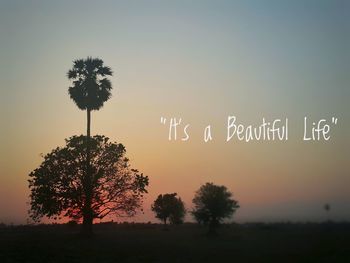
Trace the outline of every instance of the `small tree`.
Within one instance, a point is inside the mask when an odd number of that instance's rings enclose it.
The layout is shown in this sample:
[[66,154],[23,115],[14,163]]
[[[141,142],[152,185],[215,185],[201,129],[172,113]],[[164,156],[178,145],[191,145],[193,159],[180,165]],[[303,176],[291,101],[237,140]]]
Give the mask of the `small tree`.
[[329,211],[330,213],[331,208],[330,204],[326,203],[324,206],[324,210],[325,210],[327,214],[328,222],[330,222],[329,215]]
[[152,211],[155,212],[157,218],[163,221],[164,225],[166,225],[168,218],[171,224],[181,224],[186,213],[184,204],[180,197],[176,198],[177,194],[175,193],[171,193],[173,194],[163,194],[165,195],[160,194],[154,202],[152,206],[151,207]]
[[[30,173],[29,187],[31,191],[31,203],[30,216],[37,222],[44,216],[51,218],[63,217],[67,217],[73,220],[78,220],[85,219],[86,214],[84,211],[86,202],[89,202],[84,189],[86,182],[85,172],[86,152],[86,136],[74,136],[66,140],[66,146],[62,148],[58,147],[47,154],[39,167]],[[107,137],[98,135],[91,138],[90,145],[91,165],[90,163],[92,191],[91,206],[93,219],[101,219],[110,214],[131,216],[135,214],[137,209],[141,207],[143,194],[147,193],[148,177],[134,169],[130,168],[129,161],[125,156],[125,147],[121,144],[110,142]]]
[[197,222],[209,225],[209,233],[215,233],[215,229],[220,223],[223,219],[231,217],[235,211],[239,208],[238,202],[232,199],[232,193],[224,186],[219,186],[212,183],[207,183],[201,186],[199,190],[195,193],[195,197],[193,199],[194,208],[192,214]]

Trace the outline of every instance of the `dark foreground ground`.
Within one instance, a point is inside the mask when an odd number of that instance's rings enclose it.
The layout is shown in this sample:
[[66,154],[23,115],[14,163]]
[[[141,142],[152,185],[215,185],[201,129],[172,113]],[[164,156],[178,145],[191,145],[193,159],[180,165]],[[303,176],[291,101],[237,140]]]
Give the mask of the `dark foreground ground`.
[[94,226],[95,236],[89,240],[78,236],[79,226],[59,225],[0,227],[0,262],[4,263],[11,262],[117,262],[279,262],[284,263],[291,262],[295,263],[300,262],[350,262],[350,224],[329,224],[259,224],[225,225],[218,230],[219,236],[210,239],[205,235],[206,229],[196,225],[188,224],[170,227],[166,231],[161,225],[147,224],[100,224]]

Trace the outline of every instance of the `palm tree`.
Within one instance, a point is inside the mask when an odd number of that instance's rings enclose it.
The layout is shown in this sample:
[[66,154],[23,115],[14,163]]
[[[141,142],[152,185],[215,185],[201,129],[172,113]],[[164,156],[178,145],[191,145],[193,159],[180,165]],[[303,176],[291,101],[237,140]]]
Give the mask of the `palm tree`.
[[86,173],[84,177],[83,187],[84,195],[83,224],[83,233],[88,235],[92,234],[93,213],[91,208],[92,204],[92,180],[90,170],[90,149],[89,145],[90,137],[91,115],[91,111],[100,109],[111,96],[111,92],[112,86],[110,80],[105,76],[112,76],[112,69],[103,65],[103,61],[98,58],[87,57],[86,59],[78,59],[73,62],[73,68],[68,71],[67,76],[69,80],[72,80],[72,86],[68,89],[70,97],[81,110],[86,110],[87,114],[87,126],[86,155]]

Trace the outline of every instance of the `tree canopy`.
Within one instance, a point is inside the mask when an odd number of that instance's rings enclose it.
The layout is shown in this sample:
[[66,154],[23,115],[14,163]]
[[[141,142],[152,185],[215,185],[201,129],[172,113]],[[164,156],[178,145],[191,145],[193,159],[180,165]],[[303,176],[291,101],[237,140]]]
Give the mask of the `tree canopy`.
[[108,100],[111,96],[111,92],[112,86],[110,81],[106,76],[112,76],[112,70],[108,67],[104,65],[102,60],[98,58],[87,57],[86,59],[78,59],[73,62],[73,68],[68,71],[67,75],[69,79],[73,81],[73,85],[69,88],[69,92],[70,96],[75,102],[79,109],[84,110],[99,110],[103,106],[104,102]]
[[[79,136],[73,136],[66,140],[66,145],[63,147],[58,147],[44,156],[44,160],[39,167],[30,173],[29,187],[31,191],[30,214],[32,218],[37,221],[44,216],[51,218],[64,217],[68,217],[75,220],[80,220],[83,216],[83,210],[86,199],[84,189],[84,184],[86,184],[85,168],[86,156],[86,136],[81,135]],[[91,137],[90,141],[92,192],[92,202],[93,218],[97,218],[101,219],[108,215],[122,215],[131,216],[135,214],[137,209],[141,207],[143,194],[147,193],[148,177],[144,175],[137,170],[130,167],[129,160],[125,155],[126,153],[125,147],[119,143],[110,142],[108,137],[99,135]]]
[[202,185],[196,193],[193,199],[194,208],[192,214],[196,220],[200,223],[209,224],[210,227],[214,227],[218,225],[224,218],[228,218],[232,216],[235,211],[239,208],[238,202],[232,198],[232,193],[224,186],[219,186],[212,183],[207,183]]
[[176,193],[172,193],[170,194],[160,194],[154,202],[151,208],[154,213],[156,214],[156,218],[162,220],[166,225],[168,218],[170,222],[172,224],[179,224],[183,222],[183,219],[186,213],[184,204],[180,197],[176,197],[177,195]]

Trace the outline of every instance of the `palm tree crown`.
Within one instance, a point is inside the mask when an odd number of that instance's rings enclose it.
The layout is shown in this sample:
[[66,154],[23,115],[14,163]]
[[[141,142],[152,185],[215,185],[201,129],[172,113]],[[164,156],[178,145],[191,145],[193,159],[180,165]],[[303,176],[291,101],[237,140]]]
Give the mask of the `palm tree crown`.
[[79,59],[74,61],[73,68],[68,71],[67,75],[69,80],[73,80],[73,85],[69,89],[69,93],[71,98],[75,102],[79,109],[84,110],[99,110],[103,106],[104,102],[108,100],[111,96],[111,92],[112,86],[110,80],[105,77],[108,76],[112,76],[112,70],[108,67],[103,65],[103,61],[98,58],[87,57],[86,59]]

